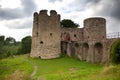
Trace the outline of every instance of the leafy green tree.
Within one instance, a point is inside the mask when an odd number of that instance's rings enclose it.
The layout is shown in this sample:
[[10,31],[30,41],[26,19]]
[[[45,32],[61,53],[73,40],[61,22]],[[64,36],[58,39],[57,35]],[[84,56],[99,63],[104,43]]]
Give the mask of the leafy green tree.
[[5,41],[5,44],[8,45],[15,44],[16,42],[16,40],[12,37],[7,37]]
[[1,48],[4,44],[4,42],[5,36],[0,36],[0,46]]
[[69,19],[65,19],[61,21],[61,23],[62,27],[69,28],[75,28],[79,27],[79,24],[75,23],[73,23],[75,22]]
[[1,53],[5,55],[2,57],[7,57],[12,56],[17,54],[17,49],[18,47],[14,45],[7,45],[3,46],[3,53]]
[[11,37],[7,37],[5,40],[5,36],[0,36],[0,58],[3,58],[11,56],[16,55],[20,53],[19,50],[21,47],[21,42],[15,42],[17,41],[13,38]]
[[119,39],[115,42],[114,43],[111,48],[111,61],[114,63],[119,64],[120,62],[120,39]]
[[0,36],[0,58],[3,56],[2,52],[3,54],[3,49],[1,48],[3,48],[5,36]]
[[30,53],[31,49],[31,36],[27,36],[23,38],[21,44],[22,44],[21,49],[21,51],[24,55],[26,53]]

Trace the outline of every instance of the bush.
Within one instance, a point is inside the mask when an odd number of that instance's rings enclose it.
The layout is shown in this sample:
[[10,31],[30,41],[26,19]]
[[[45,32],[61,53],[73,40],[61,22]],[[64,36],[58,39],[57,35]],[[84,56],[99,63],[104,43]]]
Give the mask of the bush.
[[75,28],[79,27],[79,24],[75,23],[73,23],[75,22],[69,19],[65,19],[61,21],[61,23],[62,27],[69,28]]
[[22,44],[21,47],[21,51],[23,54],[28,53],[30,53],[31,49],[31,36],[27,36],[23,38],[21,44]]
[[114,42],[111,48],[111,59],[112,63],[119,64],[120,62],[120,39],[118,39],[118,40]]

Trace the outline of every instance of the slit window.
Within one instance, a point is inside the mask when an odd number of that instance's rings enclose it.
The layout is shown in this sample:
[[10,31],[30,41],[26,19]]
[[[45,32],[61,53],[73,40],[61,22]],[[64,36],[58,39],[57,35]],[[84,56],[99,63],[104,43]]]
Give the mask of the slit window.
[[78,35],[74,34],[74,38],[75,37]]
[[38,32],[36,32],[36,36],[38,37]]
[[40,41],[40,44],[43,44],[43,41]]
[[50,36],[52,36],[52,33],[50,33]]

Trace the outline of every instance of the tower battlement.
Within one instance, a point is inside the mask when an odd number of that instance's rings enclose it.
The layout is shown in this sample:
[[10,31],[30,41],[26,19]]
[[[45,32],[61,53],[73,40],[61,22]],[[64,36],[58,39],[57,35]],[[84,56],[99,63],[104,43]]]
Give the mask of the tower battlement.
[[[34,14],[33,27],[33,31],[32,44],[31,57],[41,57],[42,59],[55,58],[60,56],[60,39],[61,41],[60,37],[61,33],[60,32],[60,15],[58,14],[57,13],[55,10],[51,10],[50,13],[50,15],[47,14],[47,10],[41,10],[39,13],[35,12]],[[35,53],[37,54],[34,54]]]
[[60,22],[60,16],[55,10],[51,10],[49,16],[47,10],[41,10],[39,13],[35,12],[33,16],[34,16],[33,25],[32,42],[31,54],[29,55],[32,57],[38,57],[42,59],[47,59],[60,57],[61,54],[64,53],[68,54],[70,56],[76,56],[81,60],[85,60],[89,62],[107,62],[109,59],[109,52],[110,44],[107,44],[111,41],[106,39],[106,21],[105,19],[100,17],[96,17],[88,18],[84,20],[84,27],[82,28],[65,28],[61,27]]

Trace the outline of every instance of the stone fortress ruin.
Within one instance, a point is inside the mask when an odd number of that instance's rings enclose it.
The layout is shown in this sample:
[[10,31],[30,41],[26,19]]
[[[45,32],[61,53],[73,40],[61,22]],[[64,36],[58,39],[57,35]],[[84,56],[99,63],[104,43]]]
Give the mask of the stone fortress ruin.
[[41,10],[39,13],[35,12],[34,14],[33,27],[32,40],[32,44],[30,56],[33,57],[38,57],[42,59],[46,59],[57,58],[61,56],[61,55],[65,53],[69,56],[74,57],[76,57],[83,61],[91,62],[96,63],[104,63],[109,62],[110,58],[110,48],[112,44],[116,39],[107,39],[106,36],[106,21],[104,18],[98,17],[89,18],[84,20],[84,27],[82,28],[65,28],[60,25],[60,16],[55,10],[51,10],[50,13],[50,15],[47,14],[47,10]]

